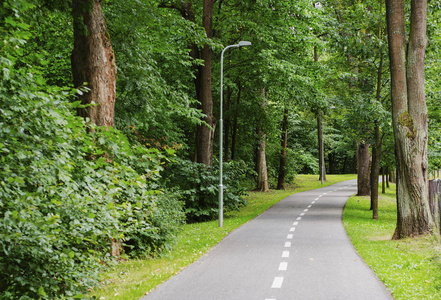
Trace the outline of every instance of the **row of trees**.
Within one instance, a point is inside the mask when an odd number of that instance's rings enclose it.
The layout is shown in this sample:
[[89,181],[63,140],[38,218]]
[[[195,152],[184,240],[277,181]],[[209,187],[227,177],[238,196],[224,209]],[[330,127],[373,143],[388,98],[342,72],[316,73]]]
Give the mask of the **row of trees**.
[[[437,102],[440,98],[439,63],[440,30],[438,25],[440,1],[430,1],[427,17],[424,1],[408,6],[394,0],[312,2],[308,1],[140,0],[73,0],[69,3],[47,0],[5,0],[0,8],[1,115],[0,144],[0,214],[3,221],[0,225],[0,287],[5,298],[32,298],[81,297],[87,288],[97,283],[97,267],[113,261],[108,254],[137,256],[154,255],[171,246],[180,223],[210,220],[217,216],[218,140],[220,53],[224,47],[242,40],[251,41],[252,47],[227,52],[225,62],[224,133],[225,209],[237,209],[246,204],[242,195],[249,189],[267,190],[271,187],[282,189],[300,172],[321,174],[359,172],[359,193],[371,194],[373,217],[378,218],[378,178],[380,170],[394,169],[396,152],[399,211],[396,238],[426,233],[433,225],[427,206],[427,152],[431,169],[441,168],[437,148],[439,138]],[[424,56],[426,45],[426,16],[430,40],[427,63],[427,111],[424,96]],[[405,48],[407,28],[410,28],[409,47]],[[412,12],[411,22],[405,22],[406,11]],[[431,117],[427,137],[427,115]]]

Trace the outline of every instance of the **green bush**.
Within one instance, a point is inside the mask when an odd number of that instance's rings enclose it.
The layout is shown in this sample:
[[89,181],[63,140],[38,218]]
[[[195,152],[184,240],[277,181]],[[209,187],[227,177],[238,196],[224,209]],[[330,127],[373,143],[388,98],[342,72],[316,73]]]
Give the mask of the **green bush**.
[[[166,186],[179,188],[181,197],[185,203],[185,212],[187,222],[200,222],[214,219],[218,216],[219,190],[219,169],[216,167],[209,167],[205,165],[187,160],[182,159],[178,159],[168,166],[164,173],[164,178],[166,178]],[[247,190],[242,183],[247,180],[252,172],[243,161],[234,161],[232,162],[223,164],[224,205],[224,210],[237,210],[242,206],[247,205],[244,196]]]
[[82,298],[87,290],[99,282],[98,274],[102,268],[112,261],[109,254],[112,239],[119,239],[131,246],[127,251],[136,255],[157,253],[170,244],[183,219],[181,204],[176,198],[161,195],[156,182],[166,156],[155,149],[150,150],[136,144],[130,144],[122,133],[112,128],[104,129],[94,127],[75,115],[75,107],[80,104],[68,102],[80,91],[50,87],[35,71],[14,63],[15,48],[11,48],[6,57],[0,56],[0,147],[0,299],[41,299]]
[[21,74],[19,79],[11,75],[6,81],[4,77],[0,89],[0,290],[0,298],[11,299],[73,297],[81,294],[98,282],[98,272],[109,259],[110,242],[112,238],[120,239],[128,245],[127,252],[132,255],[149,255],[157,253],[170,245],[183,219],[182,205],[176,197],[161,193],[156,182],[166,156],[155,149],[147,149],[139,145],[129,143],[123,134],[112,128],[105,129],[95,128],[89,133],[83,120],[74,115],[73,106],[66,99],[77,91],[60,90],[45,86],[51,92],[41,92],[31,75]]
[[117,209],[111,207],[114,192],[107,192],[108,186],[102,179],[108,171],[100,170],[103,160],[84,160],[87,148],[95,151],[91,137],[87,135],[83,121],[73,115],[71,105],[65,100],[72,92],[56,90],[51,93],[41,92],[30,74],[10,74],[9,78],[2,78],[0,90],[0,188],[0,297],[13,299],[26,298],[54,298],[58,295],[74,296],[83,292],[97,281],[97,273],[108,251],[110,238],[120,232]]

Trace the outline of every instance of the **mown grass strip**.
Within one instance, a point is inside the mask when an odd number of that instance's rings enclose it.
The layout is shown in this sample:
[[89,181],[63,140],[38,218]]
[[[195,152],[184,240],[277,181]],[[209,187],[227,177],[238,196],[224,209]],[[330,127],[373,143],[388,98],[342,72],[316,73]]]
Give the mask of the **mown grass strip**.
[[392,293],[395,299],[441,299],[441,252],[439,240],[436,236],[432,235],[397,241],[391,240],[396,224],[396,202],[395,187],[393,184],[386,194],[380,194],[379,203],[379,220],[373,220],[369,197],[352,197],[348,200],[344,212],[343,223],[352,242],[358,252]]
[[91,294],[99,299],[124,299],[129,300],[138,299],[161,283],[165,281],[196,260],[224,238],[229,233],[258,215],[287,196],[300,192],[330,185],[339,182],[356,178],[356,175],[328,175],[326,183],[322,186],[317,175],[298,175],[294,184],[283,191],[273,190],[267,193],[251,192],[247,198],[248,205],[239,211],[229,212],[224,215],[224,227],[218,228],[218,221],[184,225],[182,231],[179,235],[173,250],[161,257],[142,260],[132,260],[120,263],[105,275],[104,285]]

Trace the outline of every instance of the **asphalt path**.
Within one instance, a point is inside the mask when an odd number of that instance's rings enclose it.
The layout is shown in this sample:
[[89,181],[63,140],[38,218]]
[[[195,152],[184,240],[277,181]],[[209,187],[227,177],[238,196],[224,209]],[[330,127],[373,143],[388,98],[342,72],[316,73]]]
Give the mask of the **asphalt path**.
[[343,299],[372,300],[393,299],[388,291],[356,252],[351,243],[341,222],[343,208],[349,196],[356,193],[356,180],[351,180],[314,190],[295,194],[284,199],[253,220],[237,229],[201,258],[142,298],[142,300],[223,300],[238,299],[242,300]]

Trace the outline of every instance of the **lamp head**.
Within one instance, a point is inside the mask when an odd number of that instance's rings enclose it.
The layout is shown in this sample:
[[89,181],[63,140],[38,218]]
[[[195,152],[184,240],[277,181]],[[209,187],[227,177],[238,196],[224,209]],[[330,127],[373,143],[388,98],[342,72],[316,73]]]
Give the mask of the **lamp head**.
[[239,47],[247,46],[251,46],[251,42],[247,41],[240,41],[238,44]]

